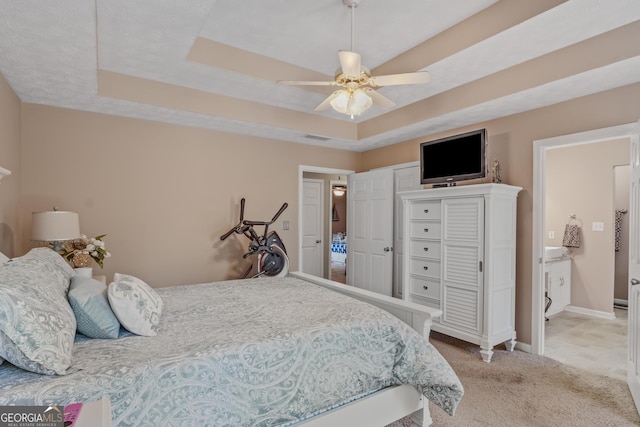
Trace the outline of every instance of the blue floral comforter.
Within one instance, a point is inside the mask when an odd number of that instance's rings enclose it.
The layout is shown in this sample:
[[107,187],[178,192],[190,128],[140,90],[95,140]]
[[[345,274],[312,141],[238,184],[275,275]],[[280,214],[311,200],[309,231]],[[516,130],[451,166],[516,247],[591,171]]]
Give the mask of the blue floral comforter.
[[295,278],[286,277],[232,281],[157,289],[165,304],[157,337],[143,337],[124,333],[116,340],[76,338],[72,365],[77,371],[67,376],[49,376],[30,373],[5,363],[0,366],[0,405],[55,404],[64,405],[76,402],[88,402],[107,397],[111,400],[114,426],[196,425],[201,426],[266,426],[294,423],[322,410],[363,394],[396,384],[416,384],[426,397],[452,415],[464,391],[455,373],[437,350],[412,329],[388,313],[370,305]]

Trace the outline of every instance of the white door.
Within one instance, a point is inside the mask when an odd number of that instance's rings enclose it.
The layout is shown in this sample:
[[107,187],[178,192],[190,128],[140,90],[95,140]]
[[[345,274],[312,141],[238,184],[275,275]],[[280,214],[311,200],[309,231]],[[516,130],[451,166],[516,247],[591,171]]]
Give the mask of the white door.
[[628,340],[628,347],[629,361],[627,369],[628,384],[637,408],[640,408],[640,137],[637,133],[631,137],[631,172],[629,218],[630,233],[629,238],[629,273]]
[[393,168],[348,175],[347,210],[347,284],[362,288],[390,296],[392,295],[393,246],[393,187],[394,183],[393,174]]
[[420,178],[420,168],[418,165],[409,167],[394,170],[394,193],[395,197],[394,220],[394,247],[393,284],[393,296],[402,299],[402,277],[403,255],[402,249],[403,223],[403,208],[402,201],[397,193],[402,191],[415,190],[421,189]]
[[303,181],[303,200],[302,231],[302,271],[317,277],[323,277],[323,246],[322,242],[323,230],[323,197],[324,181],[317,179],[309,179],[305,178]]

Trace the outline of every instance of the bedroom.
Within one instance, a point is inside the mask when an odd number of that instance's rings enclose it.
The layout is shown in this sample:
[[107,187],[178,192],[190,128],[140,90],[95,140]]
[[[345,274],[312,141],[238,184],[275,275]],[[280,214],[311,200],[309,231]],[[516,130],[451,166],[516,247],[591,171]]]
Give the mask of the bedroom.
[[[627,41],[638,39],[637,6],[633,23],[622,33],[605,34],[583,42],[595,62],[591,64],[576,63],[583,50],[567,50],[544,58],[545,62],[535,64],[557,73],[547,77],[552,82],[565,77],[566,62],[574,62],[572,73],[609,73],[606,65],[627,61],[625,67],[635,71],[634,78],[618,85],[608,82],[566,100],[546,102],[527,112],[514,105],[511,113],[458,126],[455,121],[436,131],[427,128],[392,145],[354,150],[334,148],[329,144],[297,144],[277,137],[279,130],[271,138],[263,123],[252,135],[129,117],[117,113],[84,111],[59,99],[21,98],[8,75],[8,64],[0,63],[0,165],[13,173],[1,182],[0,251],[11,256],[23,255],[32,245],[30,238],[31,212],[58,207],[79,212],[82,230],[89,235],[108,234],[105,239],[113,256],[99,273],[111,276],[117,271],[137,275],[155,287],[222,280],[240,275],[235,268],[246,242],[220,244],[217,237],[236,221],[239,199],[244,196],[250,201],[247,216],[260,218],[272,214],[285,200],[290,206],[281,219],[291,222],[290,230],[278,230],[291,256],[293,270],[298,264],[298,165],[305,165],[359,171],[417,160],[419,142],[484,126],[490,134],[489,158],[499,158],[503,166],[503,182],[524,187],[518,198],[518,217],[516,326],[519,342],[531,344],[531,325],[533,198],[533,141],[551,137],[636,122],[640,116],[640,84],[637,79],[637,47]],[[502,97],[500,83],[486,79],[460,89],[442,93],[437,100],[420,105],[419,120],[445,119],[451,110],[482,106],[492,99]],[[359,123],[358,133],[377,134],[396,127],[401,118],[391,114]],[[324,132],[325,118],[301,131],[314,134]],[[109,74],[101,83],[126,92]],[[44,50],[55,50],[55,45],[42,36],[39,42]],[[293,110],[290,121],[312,120]],[[448,105],[465,90],[474,96]],[[20,41],[20,34],[3,34],[2,40]],[[22,53],[36,63],[39,51]],[[599,2],[585,1],[583,7],[599,7]],[[254,111],[247,111],[247,122],[253,121]],[[98,81],[93,50],[94,82]],[[15,17],[2,14],[2,23]],[[333,59],[338,48],[328,47]],[[311,112],[316,104],[312,102],[306,108]],[[2,58],[9,58],[4,45]],[[74,65],[79,68],[87,66],[84,62]],[[225,118],[242,121],[241,116]],[[356,45],[365,45],[363,36]]]

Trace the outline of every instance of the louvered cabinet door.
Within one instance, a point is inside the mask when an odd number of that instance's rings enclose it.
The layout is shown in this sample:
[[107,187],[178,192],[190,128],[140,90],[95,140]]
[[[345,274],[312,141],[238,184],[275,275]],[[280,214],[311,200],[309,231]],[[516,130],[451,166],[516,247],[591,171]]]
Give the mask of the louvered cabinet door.
[[483,259],[484,225],[484,197],[470,197],[468,198],[443,200],[442,247],[442,308],[443,314],[441,324],[474,334],[482,333],[483,304],[483,275],[481,269],[481,263]]

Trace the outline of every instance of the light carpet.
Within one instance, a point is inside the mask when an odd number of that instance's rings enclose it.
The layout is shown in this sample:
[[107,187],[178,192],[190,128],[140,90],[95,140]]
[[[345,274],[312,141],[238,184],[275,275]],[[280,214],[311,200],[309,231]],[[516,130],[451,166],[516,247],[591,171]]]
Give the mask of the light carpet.
[[[479,352],[479,347],[433,332],[431,336],[431,342],[449,362],[458,375],[465,389],[465,394],[454,416],[450,416],[434,405],[430,404],[433,426],[530,426],[539,427],[588,426],[607,427],[640,426],[640,417],[635,408],[631,395],[625,382],[568,366],[546,357],[536,356],[517,350],[511,353],[503,349],[496,349],[491,363],[482,362]],[[410,425],[409,418],[391,424],[395,427],[404,427]]]

